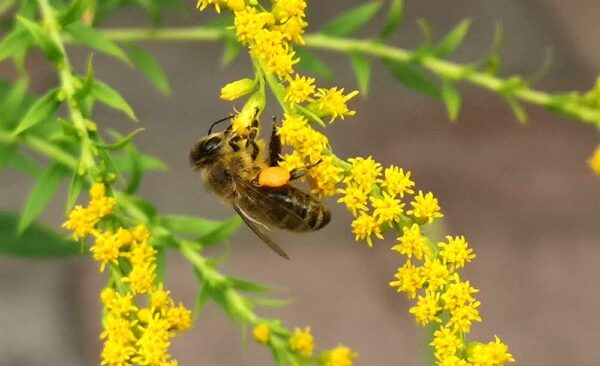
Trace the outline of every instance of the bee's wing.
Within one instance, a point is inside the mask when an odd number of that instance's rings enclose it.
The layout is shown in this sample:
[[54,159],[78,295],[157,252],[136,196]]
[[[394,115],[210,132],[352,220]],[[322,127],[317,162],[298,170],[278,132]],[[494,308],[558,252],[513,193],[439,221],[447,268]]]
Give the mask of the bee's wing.
[[233,206],[234,209],[252,231],[275,252],[282,257],[289,260],[290,259],[286,252],[268,236],[265,232],[269,230],[267,226],[250,215],[241,207],[240,207],[235,200]]
[[[256,186],[240,177],[235,178],[237,191],[247,199],[252,201],[255,204],[264,207],[263,213],[268,216],[271,222],[280,222],[282,219],[282,211],[287,219],[291,221],[293,226],[298,231],[310,231],[310,227],[300,215],[288,207],[289,203],[285,194],[274,194],[273,188]],[[294,189],[292,186],[287,188]]]

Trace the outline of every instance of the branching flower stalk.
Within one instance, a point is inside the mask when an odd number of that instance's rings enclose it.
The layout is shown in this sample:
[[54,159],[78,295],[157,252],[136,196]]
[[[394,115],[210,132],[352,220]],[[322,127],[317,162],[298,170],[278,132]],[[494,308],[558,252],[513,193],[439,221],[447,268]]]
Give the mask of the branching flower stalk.
[[[482,304],[472,296],[479,291],[460,277],[459,270],[476,257],[463,236],[447,236],[446,242],[434,243],[425,236],[422,227],[443,216],[438,201],[431,192],[415,194],[411,173],[392,165],[383,172],[382,166],[371,158],[355,157],[345,161],[335,156],[325,135],[312,127],[311,123],[325,128],[324,118],[330,123],[356,113],[345,104],[359,92],[344,93],[344,89],[316,87],[314,79],[294,73],[294,64],[300,60],[295,56],[294,45],[304,43],[303,30],[306,25],[303,0],[274,2],[270,10],[263,8],[260,3],[199,0],[198,7],[203,9],[212,4],[220,12],[220,6],[226,7],[234,13],[234,27],[238,41],[247,47],[255,68],[254,83],[249,78],[235,81],[223,87],[221,97],[226,100],[234,100],[254,92],[233,121],[233,130],[242,135],[249,133],[251,122],[257,110],[259,116],[265,104],[263,85],[267,85],[284,112],[284,119],[277,131],[283,143],[291,147],[292,152],[283,156],[280,166],[290,170],[312,165],[307,174],[312,193],[319,196],[341,195],[338,202],[344,203],[355,219],[352,223],[352,230],[357,240],[363,240],[372,248],[374,238],[383,239],[386,232],[393,228],[399,232],[398,244],[391,248],[408,258],[405,264],[399,268],[395,279],[389,284],[412,299],[418,296],[417,304],[410,309],[419,325],[435,324],[434,339],[430,341],[439,365],[502,365],[515,360],[498,337],[492,342],[485,344],[467,339],[472,323],[481,320],[478,308]],[[259,335],[264,332],[260,325],[254,332]],[[404,206],[410,201],[410,208]]]

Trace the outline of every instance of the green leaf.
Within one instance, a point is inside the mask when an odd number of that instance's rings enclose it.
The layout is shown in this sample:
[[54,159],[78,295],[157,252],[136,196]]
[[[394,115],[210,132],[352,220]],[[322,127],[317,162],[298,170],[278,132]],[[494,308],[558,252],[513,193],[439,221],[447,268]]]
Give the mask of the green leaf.
[[7,58],[21,54],[31,45],[32,39],[30,33],[25,30],[21,28],[16,28],[4,38],[0,44],[0,61],[1,61]]
[[442,85],[442,95],[450,120],[454,122],[457,118],[459,114],[461,106],[461,96],[460,94],[453,85],[453,83],[445,79]]
[[156,266],[156,271],[155,269],[156,276],[155,281],[155,285],[157,285],[164,282],[165,278],[166,270],[166,251],[164,247],[156,248],[156,262],[155,260]]
[[138,70],[161,92],[167,96],[170,92],[170,88],[168,80],[162,69],[156,60],[149,54],[141,48],[133,45],[128,48],[130,58],[134,66]]
[[0,212],[0,253],[8,255],[31,259],[56,258],[81,254],[81,247],[74,242],[66,239],[55,232],[38,224],[33,224],[26,230],[19,235],[17,231],[18,219],[18,215],[12,213]]
[[37,43],[43,50],[47,57],[50,61],[55,62],[63,58],[64,57],[62,49],[43,27],[27,18],[17,15],[17,19],[33,37]]
[[404,13],[404,0],[392,0],[389,9],[387,18],[383,28],[379,35],[379,39],[386,39],[395,33],[401,24],[403,19]]
[[13,129],[14,125],[11,124],[20,119],[27,109],[26,109],[35,99],[28,94],[28,77],[23,77],[14,82],[6,92],[0,94],[0,126],[1,126],[8,130]]
[[[139,166],[145,171],[166,171],[167,167],[165,163],[159,159],[155,157],[148,155],[141,155],[139,158]],[[123,172],[132,172],[132,163],[130,157],[126,154],[123,155],[113,156],[113,160],[114,164],[118,171]]]
[[370,82],[371,76],[371,63],[369,59],[363,55],[358,53],[350,53],[350,59],[353,70],[356,77],[360,92],[364,97],[368,96]]
[[[200,218],[195,216],[179,215],[168,215],[159,217],[159,223],[172,232],[179,234],[190,235],[196,237],[201,237],[209,235],[218,230],[228,223],[228,221],[219,221]],[[231,220],[237,218],[235,215]]]
[[206,284],[201,285],[196,300],[193,311],[194,318],[197,318],[203,310],[204,306],[208,300],[212,297],[211,295],[211,291],[212,291],[209,286],[205,283]]
[[228,220],[223,222],[217,227],[203,235],[199,236],[196,241],[204,245],[214,244],[222,242],[227,239],[237,230],[240,225],[242,221],[239,216],[234,216]]
[[8,162],[10,166],[14,169],[30,176],[36,179],[41,173],[41,168],[33,160],[28,157],[24,156],[20,154],[15,154]]
[[59,90],[58,88],[51,90],[34,103],[32,107],[28,111],[14,131],[13,133],[14,137],[31,128],[44,120],[54,113],[58,107],[60,103],[57,97]]
[[296,49],[296,55],[300,60],[298,64],[298,68],[305,73],[314,74],[312,75],[319,76],[329,81],[333,79],[333,74],[330,69],[323,61],[313,54],[303,49]]
[[78,169],[74,169],[71,180],[66,204],[65,213],[69,213],[71,211],[80,195],[84,187],[85,183],[84,178],[79,174]]
[[310,120],[320,125],[322,127],[326,129],[327,125],[317,114],[313,112],[309,109],[299,104],[295,104],[294,108]]
[[1,171],[7,166],[17,153],[17,145],[13,143],[9,143],[11,144],[0,144],[0,171]]
[[240,45],[235,36],[226,36],[224,39],[224,46],[225,46],[223,55],[220,63],[224,66],[228,65],[236,59],[239,54],[241,49]]
[[97,143],[95,144],[97,147],[111,151],[114,151],[119,150],[125,147],[140,133],[145,130],[144,128],[140,128],[133,131],[125,137],[113,144],[103,144]]
[[520,102],[516,99],[515,98],[510,96],[506,96],[505,98],[509,105],[513,113],[517,119],[521,124],[526,124],[528,121],[528,117],[526,112],[524,108]]
[[129,182],[125,190],[126,193],[133,194],[138,190],[141,183],[144,172],[141,166],[140,158],[141,154],[133,145],[127,145],[125,152],[129,157],[131,164],[131,174]]
[[455,26],[444,38],[435,49],[435,54],[439,57],[446,57],[452,54],[462,43],[469,30],[471,23],[471,19],[464,19]]
[[384,61],[385,64],[396,79],[406,86],[418,92],[434,98],[439,98],[440,93],[439,91],[439,87],[434,83],[424,74],[418,69],[409,63],[399,62]]
[[28,197],[17,228],[18,233],[22,233],[29,225],[35,221],[47,205],[61,182],[70,171],[62,165],[54,162],[37,181]]
[[130,195],[116,191],[114,191],[115,197],[120,205],[132,218],[147,224],[151,222],[156,218],[157,212],[153,205],[147,200],[137,196]]
[[351,34],[359,29],[372,19],[378,11],[381,6],[381,1],[371,1],[348,10],[344,12],[329,22],[322,31],[322,33],[332,36],[343,37]]
[[137,122],[137,118],[133,110],[124,98],[114,89],[108,85],[96,79],[93,83],[91,95],[103,103],[115,109],[123,112],[133,120]]
[[84,44],[103,53],[116,57],[129,65],[132,64],[125,52],[114,42],[104,36],[101,32],[78,21],[65,27],[64,30],[71,36],[73,40],[79,43]]
[[89,6],[91,5],[92,1],[90,0],[74,0],[59,16],[59,22],[63,27],[68,25],[80,19]]
[[254,292],[258,293],[271,292],[275,290],[275,288],[262,284],[256,282],[234,277],[227,277],[228,280],[236,290],[248,292]]
[[88,59],[86,75],[82,82],[82,86],[76,92],[75,98],[80,99],[87,97],[91,92],[93,88],[95,79],[95,72],[93,64],[93,54],[90,54]]

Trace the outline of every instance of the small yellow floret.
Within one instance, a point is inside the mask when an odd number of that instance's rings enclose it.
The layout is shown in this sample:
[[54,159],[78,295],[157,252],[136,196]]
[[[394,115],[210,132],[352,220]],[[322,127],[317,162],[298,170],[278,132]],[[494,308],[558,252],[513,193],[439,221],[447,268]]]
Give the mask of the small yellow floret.
[[301,103],[307,100],[315,91],[314,78],[302,77],[296,74],[295,79],[290,79],[288,87],[286,91],[285,100],[292,106],[298,103]]
[[265,344],[269,341],[270,335],[270,329],[268,325],[264,323],[261,323],[254,328],[252,333],[255,340],[259,343]]
[[354,360],[358,358],[358,354],[347,347],[342,345],[340,345],[335,348],[325,353],[325,357],[323,362],[323,366],[352,366]]
[[338,189],[338,193],[344,195],[336,201],[339,203],[344,203],[347,208],[352,214],[354,217],[358,216],[360,212],[369,210],[367,204],[370,191],[364,189],[356,183],[349,183],[344,189]]
[[380,163],[377,162],[370,156],[366,158],[358,157],[348,159],[348,162],[352,164],[349,176],[343,181],[348,182],[356,182],[363,190],[370,192],[374,184],[380,182],[379,178],[382,168]]
[[401,216],[403,212],[404,203],[399,202],[401,201],[390,196],[387,192],[383,192],[383,197],[372,197],[370,198],[372,205],[374,209],[373,215],[377,220],[379,224],[387,223],[391,225],[395,223],[399,222]]
[[430,255],[431,250],[428,244],[428,241],[426,237],[422,235],[419,224],[414,224],[410,227],[406,226],[402,228],[403,232],[403,235],[397,238],[399,243],[391,248],[392,249],[410,258],[414,256],[418,259],[422,259],[426,255]]
[[589,166],[596,175],[600,176],[600,144],[595,150],[591,157],[588,160],[588,164]]
[[375,235],[378,239],[383,239],[383,234],[382,236],[380,225],[375,218],[367,213],[361,213],[352,223],[352,230],[355,236],[355,241],[362,240],[366,240],[369,247],[373,246],[372,236]]
[[410,215],[414,215],[416,218],[425,219],[427,223],[432,223],[435,219],[443,217],[443,215],[440,211],[441,209],[438,203],[438,199],[434,197],[433,193],[429,192],[424,195],[422,191],[419,191],[418,195],[414,197],[414,201],[410,203],[412,204],[413,209],[406,212]]
[[414,314],[417,323],[421,325],[426,325],[432,321],[441,322],[439,315],[442,309],[440,305],[440,294],[432,291],[427,291],[424,297],[419,295],[417,305],[410,308],[409,312]]
[[356,112],[348,109],[346,102],[355,96],[360,92],[355,91],[343,96],[344,90],[343,88],[339,89],[335,87],[327,89],[323,88],[319,88],[315,95],[317,99],[315,102],[316,108],[316,113],[320,116],[327,116],[331,117],[329,123],[333,122],[337,118],[344,119],[345,116],[353,116]]
[[295,328],[293,336],[290,338],[289,343],[290,349],[304,357],[311,357],[313,353],[314,347],[314,339],[311,333],[310,327],[307,327],[303,330],[299,328]]
[[397,272],[395,275],[396,281],[392,281],[388,284],[392,287],[397,287],[397,292],[405,292],[410,299],[415,298],[417,290],[419,290],[423,285],[425,280],[421,274],[421,269],[413,265],[409,259],[403,266],[398,268]]
[[396,166],[393,165],[386,169],[384,174],[385,178],[381,184],[381,185],[393,197],[397,196],[404,197],[404,194],[412,194],[415,192],[411,189],[415,184],[410,178],[411,172],[404,173],[404,170]]

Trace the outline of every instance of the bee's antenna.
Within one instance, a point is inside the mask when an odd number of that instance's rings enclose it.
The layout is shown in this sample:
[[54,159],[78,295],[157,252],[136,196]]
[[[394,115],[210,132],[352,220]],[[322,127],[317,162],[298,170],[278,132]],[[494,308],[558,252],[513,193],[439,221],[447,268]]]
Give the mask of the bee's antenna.
[[233,113],[232,115],[231,113],[230,115],[224,118],[218,120],[212,123],[209,129],[208,134],[209,136],[212,132],[213,127],[220,123],[221,123],[230,119],[234,117]]

